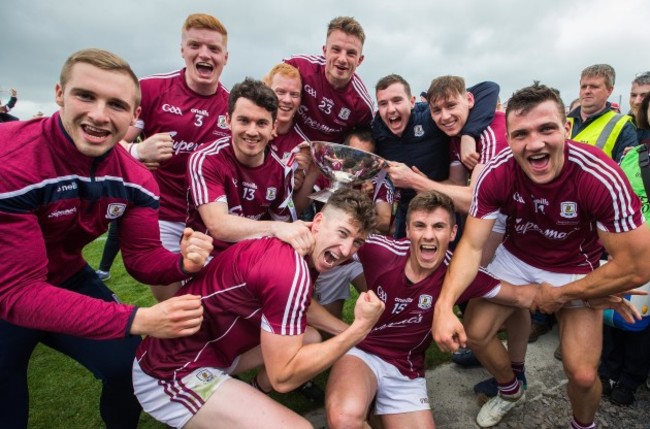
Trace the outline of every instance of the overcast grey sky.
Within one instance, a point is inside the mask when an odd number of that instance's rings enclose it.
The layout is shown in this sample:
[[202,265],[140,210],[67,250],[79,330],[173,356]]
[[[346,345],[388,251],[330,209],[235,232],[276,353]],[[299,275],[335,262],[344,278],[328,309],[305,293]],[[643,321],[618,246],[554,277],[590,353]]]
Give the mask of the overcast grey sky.
[[517,89],[537,80],[559,89],[566,104],[577,97],[580,71],[586,66],[597,63],[609,63],[617,70],[617,83],[610,101],[621,101],[626,110],[631,80],[637,72],[650,69],[648,26],[650,22],[650,5],[647,0],[551,0],[532,2],[524,0],[418,0],[401,2],[380,0],[274,0],[270,1],[134,0],[75,1],[71,0],[0,1],[1,32],[3,44],[0,56],[0,99],[5,103],[12,87],[19,91],[19,101],[12,113],[26,120],[39,110],[49,115],[55,110],[54,89],[62,64],[71,53],[82,48],[97,47],[113,51],[128,60],[138,76],[170,71],[183,67],[180,51],[180,29],[186,15],[197,12],[210,13],[219,18],[229,30],[229,60],[221,80],[228,87],[248,76],[259,78],[284,57],[297,53],[319,54],[324,43],[327,24],[331,18],[341,15],[355,16],[366,32],[365,59],[357,71],[373,95],[376,80],[389,73],[399,73],[410,82],[415,94],[427,88],[431,78],[446,74],[461,75],[468,84],[491,79],[501,84],[501,98],[505,100]]

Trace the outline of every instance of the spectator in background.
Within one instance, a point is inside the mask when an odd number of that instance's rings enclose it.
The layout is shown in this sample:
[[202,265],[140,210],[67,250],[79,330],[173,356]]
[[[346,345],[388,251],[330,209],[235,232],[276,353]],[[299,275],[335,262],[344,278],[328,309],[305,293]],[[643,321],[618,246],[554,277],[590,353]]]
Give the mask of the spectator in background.
[[650,71],[645,71],[647,72],[638,73],[632,81],[629,100],[630,110],[629,115],[633,117],[633,122],[638,126],[637,118],[641,108],[641,104],[646,94],[650,93]]
[[635,118],[637,126],[637,132],[639,140],[639,143],[645,144],[650,147],[650,91],[644,97],[637,115]]
[[[618,405],[630,405],[634,402],[636,389],[645,381],[650,369],[650,326],[643,322],[638,322],[632,325],[615,321],[605,316],[606,322],[603,329],[603,349],[598,372],[603,386],[603,395],[610,397],[610,401]],[[637,122],[639,135],[644,139],[640,145],[632,149],[623,157],[620,166],[630,180],[632,188],[641,200],[641,210],[646,220],[646,224],[650,226],[650,206],[647,201],[650,193],[650,166],[648,162],[648,148],[650,141],[647,137],[650,132],[650,126],[648,122],[650,95],[649,91],[643,98],[641,104],[634,109],[634,117]]]
[[[642,105],[648,93],[650,93],[650,71],[645,71],[647,72],[638,73],[632,82],[629,101],[630,107],[630,112],[628,113],[632,118],[633,123],[637,126],[637,136],[640,143],[646,142],[646,145],[650,137],[650,131],[647,125],[647,102],[645,109]],[[641,122],[645,120],[645,125]]]
[[612,109],[611,103],[607,101],[614,89],[615,81],[615,70],[608,64],[597,64],[587,67],[582,71],[580,81],[580,106],[568,114],[568,120],[571,126],[569,137],[575,141],[586,143],[601,148],[606,154],[619,163],[626,147],[636,146],[638,142],[634,126],[629,115],[621,115]]
[[10,91],[11,96],[9,101],[4,105],[0,104],[0,122],[7,122],[16,121],[20,119],[8,113],[15,105],[17,101],[17,92],[13,87]]

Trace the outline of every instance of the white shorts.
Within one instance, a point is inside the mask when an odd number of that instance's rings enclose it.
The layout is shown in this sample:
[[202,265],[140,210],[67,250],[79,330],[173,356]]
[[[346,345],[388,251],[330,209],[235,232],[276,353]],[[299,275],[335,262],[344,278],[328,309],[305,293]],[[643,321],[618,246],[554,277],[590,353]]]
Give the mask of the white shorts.
[[345,354],[357,357],[363,361],[373,372],[377,380],[378,387],[375,404],[375,414],[380,415],[405,413],[426,410],[430,410],[426,384],[426,379],[423,377],[412,379],[404,375],[393,365],[374,355],[354,347]]
[[337,266],[330,270],[320,273],[315,283],[314,290],[315,299],[322,305],[326,305],[339,300],[347,300],[350,296],[350,284],[352,280],[363,273],[363,269],[361,263],[357,261],[353,261],[350,263]]
[[186,224],[182,222],[174,222],[159,220],[160,237],[163,247],[173,253],[181,253],[180,244],[183,232],[186,226]]
[[137,360],[135,360],[132,368],[134,392],[144,411],[159,421],[175,428],[182,428],[199,410],[207,401],[212,394],[221,386],[223,382],[231,378],[228,374],[236,365],[236,360],[230,368],[225,370],[216,368],[200,368],[176,381],[165,381],[150,376],[142,370]]
[[[503,245],[499,245],[492,261],[486,269],[497,278],[508,282],[514,285],[521,285],[535,283],[539,284],[545,282],[557,287],[561,287],[569,283],[585,277],[587,274],[569,274],[552,272],[534,267],[516,257],[506,249]],[[566,303],[562,308],[580,308],[585,306],[583,300],[573,300]]]

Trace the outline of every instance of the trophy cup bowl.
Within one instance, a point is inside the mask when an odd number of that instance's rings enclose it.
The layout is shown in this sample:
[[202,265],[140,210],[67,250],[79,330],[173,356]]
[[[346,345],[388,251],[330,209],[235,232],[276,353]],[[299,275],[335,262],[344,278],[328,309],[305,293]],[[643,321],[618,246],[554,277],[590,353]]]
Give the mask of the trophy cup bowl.
[[330,187],[310,195],[309,198],[325,203],[334,191],[342,187],[352,187],[376,176],[387,163],[384,159],[372,153],[345,145],[322,141],[312,141],[310,145],[313,162],[317,165],[323,174],[330,179]]

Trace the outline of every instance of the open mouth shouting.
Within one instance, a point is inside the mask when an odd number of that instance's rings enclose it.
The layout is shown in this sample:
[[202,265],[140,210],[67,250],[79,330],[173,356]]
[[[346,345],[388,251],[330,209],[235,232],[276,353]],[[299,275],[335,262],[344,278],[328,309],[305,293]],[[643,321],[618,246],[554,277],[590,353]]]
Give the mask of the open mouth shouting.
[[425,261],[431,261],[435,259],[437,252],[438,248],[436,245],[432,244],[421,244],[419,249],[420,251],[421,258]]
[[394,113],[387,116],[388,126],[393,133],[397,135],[401,134],[404,130],[406,126],[406,122],[403,120],[402,116],[398,113]]
[[550,158],[550,154],[538,154],[527,157],[527,159],[533,171],[540,172],[544,171],[548,165]]
[[331,268],[334,267],[338,263],[341,258],[342,260],[341,256],[337,255],[330,251],[325,251],[324,256],[325,267]]
[[195,66],[197,72],[199,76],[207,78],[212,76],[213,70],[214,72],[214,67],[212,64],[205,62],[198,62]]

